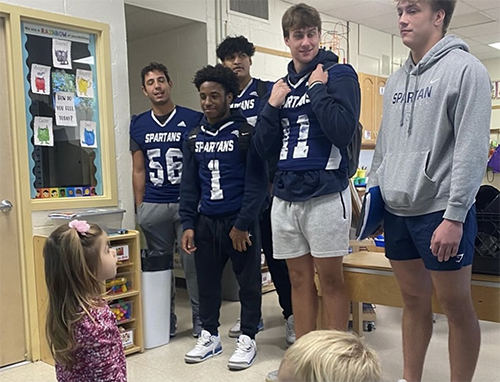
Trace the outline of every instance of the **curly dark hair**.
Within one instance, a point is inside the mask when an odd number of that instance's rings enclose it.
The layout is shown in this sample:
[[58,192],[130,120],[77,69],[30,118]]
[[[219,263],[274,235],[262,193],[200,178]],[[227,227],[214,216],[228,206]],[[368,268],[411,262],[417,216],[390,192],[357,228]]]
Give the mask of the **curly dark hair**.
[[149,72],[156,71],[163,72],[168,82],[172,81],[171,80],[168,73],[168,70],[165,65],[155,62],[151,62],[150,64],[146,66],[141,70],[141,74],[142,86],[145,86],[145,77]]
[[226,94],[232,93],[235,99],[239,93],[239,86],[237,76],[232,70],[220,64],[214,66],[208,65],[204,67],[196,72],[192,82],[196,87],[199,92],[201,85],[205,82],[216,82],[223,86],[225,90]]
[[254,56],[255,50],[254,44],[250,42],[243,36],[228,37],[223,40],[217,48],[216,53],[218,58],[223,62],[226,58],[238,53],[244,53],[250,57]]

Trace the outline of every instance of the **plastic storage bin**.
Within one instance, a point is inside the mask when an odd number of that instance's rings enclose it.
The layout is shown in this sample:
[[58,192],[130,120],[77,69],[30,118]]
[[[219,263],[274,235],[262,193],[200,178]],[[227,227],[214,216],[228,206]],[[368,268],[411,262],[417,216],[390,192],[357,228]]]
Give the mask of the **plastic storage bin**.
[[123,273],[118,273],[115,278],[106,281],[106,293],[109,295],[114,295],[127,292],[133,289],[133,272],[125,272]]
[[52,220],[61,225],[67,223],[73,219],[86,220],[87,222],[97,224],[108,233],[115,233],[122,228],[122,221],[125,210],[116,208],[103,208],[101,209],[91,209],[83,210],[63,211],[55,212],[48,215]]
[[133,301],[118,301],[109,305],[110,308],[115,315],[117,324],[121,324],[130,320],[134,317],[133,314]]
[[379,247],[385,247],[385,240],[383,235],[380,235],[376,237],[375,236],[374,241],[376,246]]

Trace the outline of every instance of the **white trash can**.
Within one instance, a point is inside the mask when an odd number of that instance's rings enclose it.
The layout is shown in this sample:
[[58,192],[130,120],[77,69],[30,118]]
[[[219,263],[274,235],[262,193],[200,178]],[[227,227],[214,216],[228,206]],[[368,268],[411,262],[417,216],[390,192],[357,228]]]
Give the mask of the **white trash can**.
[[149,349],[168,344],[170,339],[171,294],[172,270],[162,270],[164,271],[141,272],[142,290],[143,321],[144,343],[144,348]]

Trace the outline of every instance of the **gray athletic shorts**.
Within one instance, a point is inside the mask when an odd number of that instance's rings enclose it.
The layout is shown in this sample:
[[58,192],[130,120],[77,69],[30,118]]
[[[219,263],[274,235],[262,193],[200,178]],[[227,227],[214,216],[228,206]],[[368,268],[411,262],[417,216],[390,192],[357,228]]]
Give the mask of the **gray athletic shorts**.
[[349,240],[349,233],[351,222],[351,197],[349,187],[344,191],[312,198],[303,202],[290,202],[274,197],[271,214],[274,259],[287,259],[296,258],[309,253],[316,258],[343,256],[348,254]]

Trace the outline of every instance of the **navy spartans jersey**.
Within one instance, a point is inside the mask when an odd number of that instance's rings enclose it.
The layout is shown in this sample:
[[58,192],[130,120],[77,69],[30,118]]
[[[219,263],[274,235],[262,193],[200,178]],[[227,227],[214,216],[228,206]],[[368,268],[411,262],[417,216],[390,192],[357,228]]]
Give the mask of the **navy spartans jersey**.
[[194,150],[195,158],[198,164],[198,175],[200,180],[201,196],[199,211],[204,215],[215,216],[225,215],[238,211],[241,207],[244,194],[245,166],[243,162],[238,139],[240,122],[230,121],[221,126],[214,132],[208,130],[202,125],[194,144]]
[[151,110],[134,117],[131,122],[130,131],[130,138],[138,145],[144,156],[146,170],[145,179],[145,189],[144,202],[155,203],[178,203],[183,160],[182,148],[183,140],[189,131],[199,124],[202,114],[193,110],[177,105],[163,125],[156,117]]
[[[247,122],[253,126],[255,126],[260,105],[261,98],[266,94],[259,94],[259,89],[266,89],[266,93],[272,86],[274,82],[259,80],[261,79],[252,78],[244,89],[240,93],[234,101],[230,104],[231,109],[239,108],[247,120]],[[259,85],[259,82],[264,85],[265,86]]]
[[301,78],[293,85],[287,76],[287,82],[291,89],[285,100],[280,113],[281,124],[283,132],[282,146],[278,164],[278,170],[285,171],[324,170],[336,170],[339,168],[342,158],[340,151],[327,137],[323,132],[316,116],[312,109],[311,102],[307,93],[307,80],[309,75],[308,74]]

